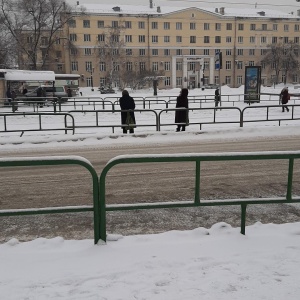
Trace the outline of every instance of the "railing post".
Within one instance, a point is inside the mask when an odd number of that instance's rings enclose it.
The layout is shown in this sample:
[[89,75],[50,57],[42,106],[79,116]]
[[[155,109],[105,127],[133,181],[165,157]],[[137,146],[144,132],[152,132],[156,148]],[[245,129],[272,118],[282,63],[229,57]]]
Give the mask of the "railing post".
[[287,189],[287,193],[286,198],[287,200],[291,200],[292,198],[292,190],[293,176],[294,160],[295,159],[291,158],[289,160],[288,178]]
[[246,212],[247,204],[241,204],[241,234],[245,235],[246,217]]
[[196,160],[196,166],[195,183],[195,201],[194,199],[195,204],[200,204],[200,160]]

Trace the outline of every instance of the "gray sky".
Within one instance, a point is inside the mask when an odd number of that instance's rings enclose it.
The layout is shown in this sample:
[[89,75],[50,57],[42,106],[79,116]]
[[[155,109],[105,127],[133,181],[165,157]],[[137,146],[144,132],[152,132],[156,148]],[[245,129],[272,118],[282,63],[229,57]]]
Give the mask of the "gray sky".
[[[187,0],[183,1],[171,0],[153,0],[153,4],[163,6],[167,5],[178,6],[191,6],[214,7],[226,7],[232,6],[244,8],[250,7],[254,7],[256,2],[258,8],[265,9],[267,8],[270,9],[282,10],[286,12],[296,12],[300,7],[300,3],[295,0],[284,0],[286,1],[278,0],[263,0],[259,1],[251,0],[225,0],[221,1],[211,0],[206,0],[202,1],[198,0]],[[80,4],[93,4],[91,3],[100,4],[110,4],[114,5],[119,4],[125,4],[148,5],[150,0],[79,0]],[[76,4],[78,0],[65,0],[71,4]]]

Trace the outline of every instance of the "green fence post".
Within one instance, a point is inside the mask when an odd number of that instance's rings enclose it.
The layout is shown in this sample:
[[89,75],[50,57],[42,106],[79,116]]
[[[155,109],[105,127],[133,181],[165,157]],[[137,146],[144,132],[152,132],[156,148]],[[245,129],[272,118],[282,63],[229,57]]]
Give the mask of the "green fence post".
[[195,184],[195,204],[199,205],[200,203],[200,160],[196,160],[196,167]]
[[292,191],[293,175],[294,160],[295,159],[291,158],[289,160],[288,178],[287,189],[287,193],[286,198],[287,200],[291,200],[292,198]]
[[247,204],[241,204],[241,234],[245,235],[245,231],[246,219],[246,212]]

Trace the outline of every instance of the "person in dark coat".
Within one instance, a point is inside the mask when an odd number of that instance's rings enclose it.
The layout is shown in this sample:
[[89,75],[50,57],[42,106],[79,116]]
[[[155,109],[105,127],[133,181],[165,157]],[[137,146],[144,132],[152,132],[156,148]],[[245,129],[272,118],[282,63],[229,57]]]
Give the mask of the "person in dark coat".
[[67,90],[67,94],[69,98],[72,98],[72,91],[70,87],[68,87]]
[[8,88],[6,93],[6,97],[7,99],[5,103],[8,103],[4,105],[10,105],[12,100],[12,94],[10,88]]
[[15,91],[14,90],[11,92],[12,100],[11,99],[12,107],[12,112],[14,112],[18,110],[18,104],[16,98],[17,96]]
[[[181,91],[179,96],[177,97],[176,108],[188,108],[188,97],[187,99],[188,94],[188,90],[187,88],[183,88]],[[188,117],[188,111],[186,110],[176,110],[175,115],[175,123],[187,123],[189,122]],[[186,128],[187,124],[183,125],[177,125],[177,127],[176,131],[179,132],[182,127],[182,131],[185,131],[185,126]]]
[[220,102],[220,95],[219,88],[216,88],[215,93],[215,107],[217,107]]
[[136,124],[134,111],[133,111],[135,108],[135,104],[134,100],[129,94],[127,90],[123,90],[122,92],[122,96],[119,100],[119,102],[121,110],[125,110],[121,112],[121,121],[122,125],[126,125],[127,126],[122,126],[123,132],[125,135],[129,129],[129,133],[134,133],[135,124]]
[[45,97],[46,95],[46,93],[43,87],[40,86],[37,90],[37,95],[38,99],[37,99],[39,102],[39,106],[42,108],[45,101],[45,99],[41,97]]
[[290,95],[287,87],[283,88],[280,94],[280,97],[282,105],[282,112],[286,111],[285,110],[285,108],[288,113],[289,111],[289,109],[287,105],[286,105],[288,102],[290,98]]

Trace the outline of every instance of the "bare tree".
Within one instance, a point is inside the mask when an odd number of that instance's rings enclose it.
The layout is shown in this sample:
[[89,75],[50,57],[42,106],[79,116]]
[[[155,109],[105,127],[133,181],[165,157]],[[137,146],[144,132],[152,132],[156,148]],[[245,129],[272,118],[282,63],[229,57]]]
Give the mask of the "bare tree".
[[11,39],[15,42],[18,52],[19,63],[28,65],[32,70],[43,69],[50,61],[55,59],[54,54],[59,47],[58,42],[63,30],[64,25],[72,18],[71,9],[63,0],[0,0],[0,17],[2,24],[9,33]]
[[275,84],[278,84],[279,80],[279,75],[281,71],[285,82],[286,83],[289,74],[293,72],[298,69],[298,60],[297,55],[298,57],[299,46],[290,40],[287,44],[283,43],[271,44],[266,47],[268,47],[267,52],[261,62],[265,64],[275,70],[275,75],[276,79]]

